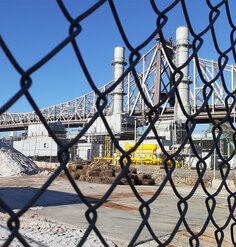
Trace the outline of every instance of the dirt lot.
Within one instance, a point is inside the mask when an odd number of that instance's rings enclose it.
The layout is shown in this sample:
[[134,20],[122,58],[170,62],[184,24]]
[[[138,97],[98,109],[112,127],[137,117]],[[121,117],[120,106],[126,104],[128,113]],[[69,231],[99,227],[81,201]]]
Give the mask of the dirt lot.
[[[21,222],[20,232],[31,246],[76,246],[85,232],[89,225],[85,217],[85,213],[88,208],[83,204],[81,200],[76,194],[68,180],[64,178],[57,178],[47,190],[27,212],[20,218]],[[97,210],[98,218],[96,224],[102,235],[111,240],[108,245],[113,246],[127,246],[137,230],[142,221],[140,215],[139,208],[141,204],[139,200],[135,197],[129,186],[125,185],[118,185],[111,195]],[[163,241],[168,239],[177,222],[180,217],[176,206],[179,200],[174,193],[171,186],[167,184],[160,194],[159,197],[150,204],[151,214],[148,221],[156,235]],[[48,178],[48,176],[30,176],[26,177],[22,177],[0,178],[0,197],[16,212],[26,204],[39,190],[44,183]],[[191,199],[188,200],[188,211],[186,218],[191,228],[195,233],[199,232],[208,215],[206,209],[205,202],[206,196],[199,187]],[[75,182],[91,204],[96,205],[110,187],[110,185],[102,184],[96,184],[77,181]],[[224,189],[217,197],[217,207],[213,216],[221,226],[227,219],[229,213],[227,203],[228,192]],[[189,235],[182,223],[177,234],[169,246],[189,246]],[[211,223],[201,238],[200,246],[217,246],[214,237],[214,231],[215,229]],[[156,246],[156,244],[145,226],[136,242],[136,246]],[[149,200],[160,186],[137,186],[136,188],[139,194],[144,201]],[[2,210],[0,221],[0,245],[6,240],[8,233],[6,221],[10,217]],[[178,192],[183,196],[187,196],[193,187],[189,185],[177,184]],[[103,246],[98,239],[91,235],[88,241],[84,246]],[[224,246],[232,246],[230,236],[230,230],[228,226],[225,230]],[[11,246],[20,246],[15,239]],[[209,187],[209,190],[212,194],[215,190]],[[163,173],[163,171],[159,171],[154,174]]]

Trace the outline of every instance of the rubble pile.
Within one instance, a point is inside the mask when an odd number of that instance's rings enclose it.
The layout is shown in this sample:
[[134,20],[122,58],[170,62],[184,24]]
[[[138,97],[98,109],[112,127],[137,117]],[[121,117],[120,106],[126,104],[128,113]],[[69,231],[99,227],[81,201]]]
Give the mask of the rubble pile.
[[[122,169],[118,166],[112,165],[105,161],[101,161],[87,162],[83,161],[85,162],[78,163],[74,163],[69,165],[69,169],[75,179],[77,179],[81,181],[92,182],[90,183],[110,184],[114,182],[116,178],[120,173]],[[137,172],[136,168],[135,168],[130,167],[128,173],[129,177],[134,185],[153,185],[155,184],[155,180],[151,178],[150,174],[141,173],[137,173]],[[126,178],[122,178],[119,183],[119,184],[123,185],[128,184],[128,182]]]
[[41,171],[40,170],[34,162],[18,151],[12,147],[3,142],[0,142],[0,163],[1,167],[0,172],[0,176],[6,177],[9,176],[28,175],[32,175],[37,174]]

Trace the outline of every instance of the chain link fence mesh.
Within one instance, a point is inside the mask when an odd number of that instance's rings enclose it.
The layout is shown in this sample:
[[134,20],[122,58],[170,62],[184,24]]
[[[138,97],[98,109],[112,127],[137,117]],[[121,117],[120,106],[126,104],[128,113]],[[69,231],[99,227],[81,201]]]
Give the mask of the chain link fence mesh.
[[[200,33],[196,33],[191,21],[185,1],[181,0],[172,1],[165,9],[159,10],[158,1],[152,1],[145,3],[150,5],[156,15],[156,27],[147,39],[134,48],[126,33],[115,4],[112,0],[100,0],[82,14],[75,18],[72,17],[62,0],[58,0],[57,3],[68,23],[68,36],[44,57],[27,70],[23,69],[9,49],[1,36],[0,39],[0,46],[15,69],[21,76],[20,84],[22,88],[0,108],[0,114],[4,113],[24,95],[54,140],[60,148],[58,155],[60,165],[47,181],[26,205],[15,213],[0,197],[0,207],[9,214],[8,227],[11,232],[3,246],[9,246],[15,237],[25,246],[29,246],[26,239],[20,234],[20,219],[43,194],[63,170],[74,189],[86,207],[85,216],[89,225],[78,245],[82,247],[91,232],[95,232],[104,246],[108,245],[96,224],[99,215],[98,210],[111,195],[122,178],[126,178],[130,187],[140,204],[139,210],[141,221],[136,232],[130,241],[129,246],[133,246],[144,228],[148,229],[157,246],[168,246],[175,237],[182,224],[190,235],[189,240],[189,246],[201,246],[200,238],[211,223],[215,228],[215,240],[217,246],[223,246],[225,229],[230,226],[232,246],[235,246],[235,231],[236,221],[234,213],[236,204],[234,191],[229,188],[226,182],[230,172],[230,161],[235,154],[235,127],[231,116],[232,110],[235,106],[235,91],[229,91],[224,76],[224,69],[229,59],[229,55],[236,59],[235,46],[235,32],[236,28],[230,6],[228,1],[205,1],[209,10],[209,21]],[[62,51],[68,44],[72,45],[74,52],[86,78],[88,83],[97,95],[96,106],[97,110],[92,118],[76,137],[67,144],[62,143],[50,128],[29,90],[33,82],[31,78],[32,73],[40,69],[58,53]],[[67,167],[69,159],[69,149],[81,139],[97,118],[101,118],[108,132],[115,147],[121,154],[119,164],[122,170],[105,194],[95,203],[91,203],[84,195],[72,177]],[[109,7],[124,43],[130,53],[127,66],[122,76],[103,92],[99,90],[92,78],[81,53],[76,39],[82,32],[81,22],[91,15],[105,4]],[[148,126],[136,144],[129,151],[125,151],[120,145],[105,117],[104,112],[107,102],[107,97],[119,84],[131,71],[144,103],[149,110],[147,116]],[[128,174],[128,170],[131,165],[131,160],[130,156],[144,140],[151,130],[154,134],[157,142],[165,156],[164,164],[165,176],[162,182],[153,195],[149,200],[144,200],[137,190]],[[141,56],[140,51],[158,36],[167,56],[166,58],[173,69],[171,76],[172,88],[165,97],[154,106],[150,103],[146,96],[136,69],[137,64]],[[160,110],[167,99],[174,95],[178,101],[186,120],[183,126],[185,134],[177,150],[171,154],[166,150],[154,125],[160,117]],[[181,8],[191,36],[191,56],[178,68],[173,61],[172,57],[168,57],[169,53],[163,31],[168,21],[168,13],[174,10],[177,6]],[[178,200],[177,206],[179,214],[179,218],[172,232],[164,242],[159,238],[149,222],[151,215],[151,204],[160,197],[160,194],[168,182]],[[183,77],[182,69],[190,63],[194,58],[203,86],[204,101],[194,114],[188,114],[181,100],[178,87]],[[173,180],[172,175],[176,168],[176,158],[188,142],[195,156],[198,160],[196,167],[198,178],[188,196],[183,196],[179,193]],[[199,155],[192,138],[192,134],[196,126],[196,119],[204,109],[207,113],[209,121],[212,125],[212,134],[214,143],[209,152],[204,158]],[[188,210],[188,202],[200,186],[206,195],[205,205],[208,215],[199,232],[193,232],[186,217]],[[210,34],[216,51],[218,55],[218,63],[219,71],[211,81],[207,80],[201,70],[198,55],[203,44],[205,34]],[[225,99],[226,115],[220,120],[215,120],[212,115],[209,102],[213,92],[213,84],[218,78],[222,79],[222,84],[227,95]],[[220,158],[219,167],[221,182],[217,190],[211,195],[203,181],[207,168],[206,159],[214,154],[214,150]],[[230,35],[230,46],[222,52],[216,36],[215,24],[220,17],[223,10],[226,14],[227,21],[231,28]],[[224,225],[219,225],[214,217],[217,201],[217,197],[224,188],[228,194],[228,216]],[[222,125],[227,122],[233,133],[233,150],[227,158],[221,154],[220,141],[223,130]]]

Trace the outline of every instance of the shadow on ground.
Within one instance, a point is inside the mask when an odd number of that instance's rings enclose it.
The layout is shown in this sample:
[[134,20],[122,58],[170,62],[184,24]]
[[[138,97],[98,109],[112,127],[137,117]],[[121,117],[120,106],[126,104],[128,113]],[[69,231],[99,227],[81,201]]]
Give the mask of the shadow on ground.
[[[20,209],[26,205],[39,190],[39,189],[35,188],[23,187],[12,187],[10,188],[0,188],[0,197],[10,208],[15,209]],[[70,193],[56,191],[50,190],[46,190],[40,198],[32,205],[29,207],[41,207],[56,206],[60,205],[77,204],[83,203],[81,199],[78,195]],[[90,203],[94,203],[97,202],[97,199],[91,198],[86,198]],[[1,205],[0,206],[0,210],[2,210]]]

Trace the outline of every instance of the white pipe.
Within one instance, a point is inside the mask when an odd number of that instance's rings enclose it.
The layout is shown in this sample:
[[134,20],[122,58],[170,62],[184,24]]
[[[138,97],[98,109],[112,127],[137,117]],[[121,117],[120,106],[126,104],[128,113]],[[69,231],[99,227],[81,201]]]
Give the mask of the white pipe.
[[[189,57],[189,35],[188,28],[183,26],[176,29],[176,66],[179,67],[185,63]],[[182,80],[178,86],[178,89],[181,100],[185,110],[188,114],[191,114],[190,102],[189,97],[190,88],[189,87],[189,65],[187,65],[180,71],[184,74]],[[179,121],[184,122],[186,121],[186,117],[183,113],[179,104],[178,100],[176,100],[175,111],[175,120]]]
[[137,120],[138,119],[134,118],[134,146],[136,144],[137,140]]
[[[124,72],[124,67],[126,64],[124,59],[125,49],[124,47],[115,47],[114,52],[114,60],[112,64],[113,66],[114,72],[114,76],[113,81],[115,82],[121,77]],[[113,105],[112,114],[119,114],[123,113],[123,81],[119,83],[113,91]]]
[[194,61],[193,74],[193,80],[194,90],[193,88],[194,92],[194,113],[196,113],[197,109],[197,98],[196,98],[197,96],[196,89],[197,91],[196,86],[197,88],[196,79],[196,61],[194,58],[193,63]]

